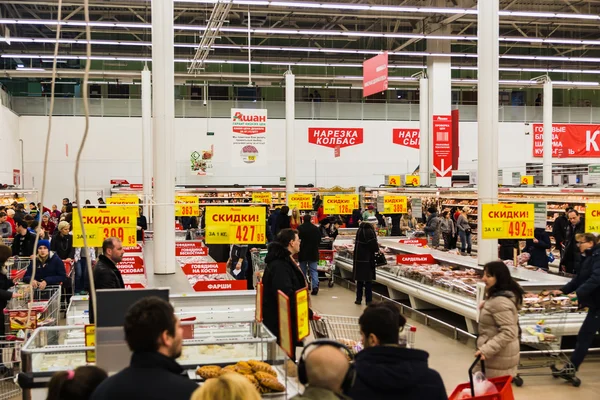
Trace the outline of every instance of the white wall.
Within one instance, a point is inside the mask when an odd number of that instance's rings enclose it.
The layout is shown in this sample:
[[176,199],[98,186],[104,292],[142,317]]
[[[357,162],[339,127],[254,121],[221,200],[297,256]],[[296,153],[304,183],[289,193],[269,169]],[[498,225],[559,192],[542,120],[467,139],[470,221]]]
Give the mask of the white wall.
[[[297,120],[295,134],[297,184],[313,184],[324,187],[339,186],[380,185],[385,174],[401,174],[412,172],[418,165],[418,150],[392,144],[392,128],[418,128],[418,122],[356,121],[323,121]],[[231,166],[231,140],[229,119],[179,119],[175,120],[176,136],[177,184],[239,184],[244,185],[279,184],[279,177],[285,176],[285,120],[270,120],[268,127],[268,163],[266,167],[251,166],[242,168]],[[113,118],[91,118],[89,138],[84,151],[81,168],[81,184],[87,198],[94,200],[95,191],[110,188],[110,179],[121,178],[133,183],[142,183],[141,154],[141,118]],[[74,197],[73,179],[75,156],[83,134],[84,122],[83,117],[54,117],[46,201],[59,204],[62,197]],[[526,162],[542,162],[532,157],[532,135],[525,135],[526,126],[522,123],[501,123],[500,128],[499,163],[506,175],[513,171],[524,172]],[[44,139],[48,121],[47,117],[21,117],[18,126],[25,145],[25,186],[41,188]],[[364,144],[341,149],[341,157],[334,158],[334,149],[310,144],[308,138],[308,127],[364,128]],[[460,170],[477,169],[477,123],[460,123]],[[215,148],[213,177],[200,177],[190,174],[189,158],[191,151],[208,150],[212,144]],[[214,136],[207,136],[206,131],[215,132]],[[583,158],[575,162],[589,162]]]
[[0,158],[0,183],[5,184],[13,184],[13,169],[21,169],[21,158],[19,138],[19,117],[10,110],[2,105],[0,105],[0,147],[1,151]]

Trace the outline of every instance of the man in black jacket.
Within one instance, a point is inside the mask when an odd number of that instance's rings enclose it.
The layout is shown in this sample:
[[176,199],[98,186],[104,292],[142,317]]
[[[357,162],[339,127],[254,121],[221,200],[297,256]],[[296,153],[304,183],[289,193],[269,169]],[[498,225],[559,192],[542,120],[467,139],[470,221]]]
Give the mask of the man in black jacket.
[[416,400],[447,400],[447,396],[443,381],[438,373],[428,367],[428,353],[421,350],[402,348],[398,345],[399,341],[399,330],[406,322],[395,305],[388,303],[370,304],[365,310],[359,320],[362,339],[365,348],[355,358],[356,381],[349,394],[353,400],[370,400],[374,399],[383,400],[391,399]]
[[140,300],[133,305],[126,314],[124,326],[125,338],[132,353],[130,366],[106,380],[96,389],[91,398],[93,400],[127,400],[134,399],[157,400],[167,399],[172,400],[189,400],[193,392],[197,389],[198,385],[183,375],[183,368],[175,361],[182,353],[183,330],[172,306],[167,302],[156,297],[149,297]]
[[[116,265],[122,260],[124,252],[122,242],[117,238],[111,237],[104,240],[102,247],[102,253],[98,258],[97,262],[93,270],[94,281],[96,290],[103,289],[124,289],[125,287],[122,276]],[[88,298],[90,303],[89,311],[90,323],[94,323],[95,320],[93,311],[92,296]]]
[[564,252],[560,262],[561,270],[568,273],[572,274],[576,273],[575,266],[579,260],[580,256],[580,252],[577,246],[576,235],[585,231],[585,224],[578,211],[572,208],[567,214],[569,221],[569,225],[567,229]]
[[307,214],[303,218],[303,224],[298,227],[298,233],[300,241],[300,250],[298,255],[301,269],[304,275],[306,277],[309,269],[310,274],[312,289],[311,295],[317,295],[319,290],[319,282],[317,269],[319,257],[319,246],[321,239],[321,233],[319,228],[311,222],[311,216]]
[[561,259],[563,258],[564,248],[564,243],[566,238],[567,230],[569,225],[569,221],[566,215],[573,209],[571,207],[567,207],[564,214],[562,214],[555,219],[553,225],[552,231],[552,235],[555,240],[555,247],[559,250]]
[[36,235],[28,230],[28,225],[26,221],[22,220],[16,220],[16,231],[17,233],[14,238],[12,246],[12,255],[20,257],[31,257],[34,252],[34,246]]

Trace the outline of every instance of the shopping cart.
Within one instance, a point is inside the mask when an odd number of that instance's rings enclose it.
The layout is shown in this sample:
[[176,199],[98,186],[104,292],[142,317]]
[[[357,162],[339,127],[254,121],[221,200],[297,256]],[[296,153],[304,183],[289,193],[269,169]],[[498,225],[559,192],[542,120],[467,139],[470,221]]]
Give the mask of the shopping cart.
[[[316,339],[329,339],[337,341],[344,344],[350,348],[355,352],[362,350],[363,346],[361,342],[361,336],[359,324],[359,317],[320,314],[310,321],[312,332]],[[399,345],[409,348],[414,348],[416,331],[416,327],[406,324],[400,331],[400,338]]]
[[264,271],[266,267],[265,259],[267,254],[267,250],[261,250],[257,251],[251,252],[251,256],[253,269],[253,279],[254,287],[256,287],[256,284],[261,281]]
[[[551,375],[556,378],[562,377],[576,387],[580,386],[581,382],[576,376],[576,370],[571,365],[569,356],[561,349],[561,339],[565,331],[569,314],[577,311],[577,307],[556,307],[552,308],[527,309],[536,313],[530,317],[537,323],[522,323],[521,344],[536,350],[538,357],[522,358],[519,367],[519,371],[512,381],[518,386],[523,386],[523,376],[538,376]],[[526,318],[527,314],[521,318]]]
[[17,385],[15,381],[21,367],[21,348],[24,342],[16,340],[12,341],[8,340],[4,337],[0,336],[0,400],[13,400],[21,397],[21,388]]
[[[7,335],[16,335],[20,337],[19,332],[24,330],[35,329],[40,326],[58,326],[61,296],[61,286],[49,286],[42,290],[38,289],[33,289],[33,302],[31,302],[31,285],[20,285],[15,289],[24,297],[11,299],[4,310],[5,318],[5,331]],[[28,310],[31,306],[31,311]]]
[[8,275],[11,280],[16,280],[14,279],[21,280],[25,276],[27,269],[31,262],[31,258],[27,257],[15,257],[8,259],[6,264],[8,272]]
[[11,247],[13,243],[14,239],[12,238],[3,238],[1,239],[3,244],[9,247]]
[[[324,278],[323,279],[328,281],[328,287],[334,287],[334,276],[333,272],[335,268],[334,257],[334,250],[325,250],[319,249],[319,259],[317,269],[318,273],[323,274]],[[319,276],[320,281],[322,279]]]

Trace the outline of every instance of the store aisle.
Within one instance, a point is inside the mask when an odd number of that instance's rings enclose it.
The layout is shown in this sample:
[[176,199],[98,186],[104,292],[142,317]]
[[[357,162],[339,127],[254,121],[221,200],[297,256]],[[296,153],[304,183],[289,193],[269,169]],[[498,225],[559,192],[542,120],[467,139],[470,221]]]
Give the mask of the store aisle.
[[[467,370],[473,360],[475,345],[471,342],[464,344],[410,319],[408,323],[417,327],[415,347],[430,352],[430,367],[438,371],[443,378],[448,394],[459,384],[468,381]],[[522,388],[513,387],[516,400],[561,400],[573,398],[580,400],[600,399],[600,358],[596,357],[583,363],[578,376],[582,381],[582,387],[575,388],[560,379],[554,379],[550,376],[530,377],[524,377],[525,383]],[[321,314],[328,314],[354,316],[360,316],[365,306],[354,305],[354,292],[341,287],[337,285],[332,288],[321,285],[318,296],[311,296],[312,308]]]

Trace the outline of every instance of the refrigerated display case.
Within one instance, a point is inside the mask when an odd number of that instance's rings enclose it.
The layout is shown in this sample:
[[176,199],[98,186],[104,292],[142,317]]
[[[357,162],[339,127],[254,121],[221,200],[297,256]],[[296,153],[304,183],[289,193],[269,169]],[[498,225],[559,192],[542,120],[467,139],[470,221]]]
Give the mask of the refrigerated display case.
[[[408,300],[412,309],[420,310],[443,309],[464,317],[468,332],[473,334],[477,333],[478,305],[483,298],[482,288],[477,284],[483,273],[483,267],[478,265],[476,259],[446,252],[399,243],[398,238],[383,238],[378,241],[388,261],[387,265],[377,269],[376,281],[386,287],[390,298],[398,300]],[[508,267],[512,275],[529,295],[531,300],[526,300],[520,314],[520,323],[522,328],[536,325],[539,320],[545,319],[545,327],[550,329],[557,328],[558,321],[547,315],[546,309],[554,307],[563,307],[565,302],[572,303],[570,299],[560,297],[555,299],[550,296],[549,291],[559,289],[569,281],[567,278],[520,268]],[[354,248],[354,238],[339,238],[334,243],[336,265],[343,279],[352,279],[352,256]],[[565,321],[561,321],[563,335],[568,336],[577,334],[586,314],[575,307]],[[426,264],[418,264],[407,260],[398,266],[396,259],[397,254],[431,257]]]

